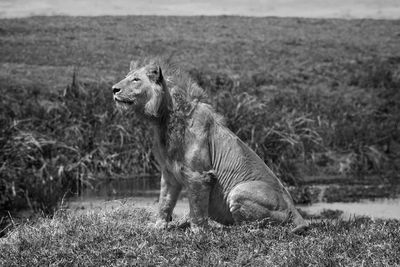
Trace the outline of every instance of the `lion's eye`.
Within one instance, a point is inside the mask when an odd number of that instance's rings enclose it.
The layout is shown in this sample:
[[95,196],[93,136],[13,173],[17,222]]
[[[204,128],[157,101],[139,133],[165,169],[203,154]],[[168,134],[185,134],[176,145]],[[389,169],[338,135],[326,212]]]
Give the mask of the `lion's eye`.
[[132,79],[133,82],[137,82],[141,80],[140,79],[136,77]]

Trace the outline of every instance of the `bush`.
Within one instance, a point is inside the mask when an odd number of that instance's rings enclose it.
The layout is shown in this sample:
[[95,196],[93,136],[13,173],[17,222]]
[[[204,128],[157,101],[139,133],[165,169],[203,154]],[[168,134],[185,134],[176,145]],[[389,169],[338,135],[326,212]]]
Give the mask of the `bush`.
[[92,182],[100,178],[115,178],[143,172],[151,174],[157,172],[150,155],[148,142],[143,142],[145,133],[143,126],[134,116],[128,120],[120,117],[111,103],[111,86],[106,84],[91,84],[83,85],[78,83],[74,74],[72,84],[68,86],[62,94],[42,92],[34,88],[3,88],[7,93],[8,98],[2,99],[0,148],[2,165],[0,169],[0,211],[27,209],[38,211],[51,212],[62,197],[77,191],[83,186],[91,186]]
[[[257,152],[284,181],[290,184],[298,184],[302,176],[320,174],[341,174],[350,173],[354,175],[396,173],[399,142],[400,102],[398,64],[390,61],[360,63],[359,67],[350,67],[348,84],[338,84],[329,90],[315,86],[307,88],[303,85],[294,85],[284,90],[274,84],[274,75],[263,79],[262,75],[254,75],[240,80],[225,73],[211,73],[200,69],[189,71],[199,84],[207,90],[212,105],[226,118],[228,127]],[[134,114],[121,116],[115,110],[111,100],[111,84],[100,83],[80,84],[75,73],[71,84],[61,93],[44,92],[38,87],[17,87],[5,80],[0,80],[2,93],[5,97],[1,99],[0,134],[0,211],[28,209],[51,212],[63,196],[84,186],[89,186],[101,178],[117,178],[142,174],[155,174],[159,172],[151,154],[151,141],[148,137],[147,125],[141,123]]]

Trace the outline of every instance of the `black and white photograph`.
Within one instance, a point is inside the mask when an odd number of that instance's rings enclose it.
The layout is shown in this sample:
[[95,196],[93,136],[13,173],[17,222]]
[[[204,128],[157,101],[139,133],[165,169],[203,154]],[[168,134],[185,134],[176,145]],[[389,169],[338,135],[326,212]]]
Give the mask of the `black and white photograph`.
[[203,0],[0,0],[0,266],[365,266],[400,266],[400,0]]

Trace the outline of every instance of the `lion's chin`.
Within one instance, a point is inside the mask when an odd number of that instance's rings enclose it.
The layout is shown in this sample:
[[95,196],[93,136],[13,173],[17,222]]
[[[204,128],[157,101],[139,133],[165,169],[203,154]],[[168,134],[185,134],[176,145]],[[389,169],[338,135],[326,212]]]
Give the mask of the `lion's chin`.
[[129,109],[133,103],[134,102],[130,103],[132,102],[121,101],[117,99],[114,99],[116,104],[117,109],[122,112],[125,111],[129,110]]
[[119,111],[122,112],[127,111],[129,109],[129,105],[125,103],[117,102],[116,101],[116,106]]

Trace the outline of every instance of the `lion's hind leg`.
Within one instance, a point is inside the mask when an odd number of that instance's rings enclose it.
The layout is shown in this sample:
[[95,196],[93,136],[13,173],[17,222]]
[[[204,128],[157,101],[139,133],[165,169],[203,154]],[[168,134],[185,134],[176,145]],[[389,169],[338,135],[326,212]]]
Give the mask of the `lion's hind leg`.
[[293,206],[292,217],[293,223],[295,224],[295,228],[293,230],[292,228],[292,233],[299,234],[300,234],[308,230],[310,226],[309,222],[306,221],[294,207]]
[[231,213],[235,223],[238,223],[246,221],[254,221],[266,219],[270,219],[271,222],[280,223],[285,223],[292,221],[296,226],[292,232],[301,232],[306,229],[308,225],[295,208],[292,202],[287,200],[286,191],[282,192],[270,186],[269,184],[262,181],[251,181],[249,182],[245,182],[238,185],[230,192],[228,200]]
[[258,181],[252,181],[239,184],[229,193],[229,207],[235,222],[238,223],[245,221],[253,221],[268,218],[277,222],[284,222],[290,217],[287,211],[287,206],[283,199],[280,199],[278,195],[269,188],[268,184]]

